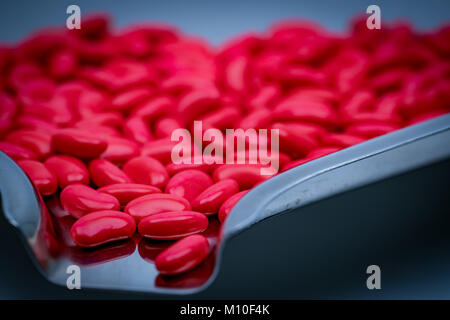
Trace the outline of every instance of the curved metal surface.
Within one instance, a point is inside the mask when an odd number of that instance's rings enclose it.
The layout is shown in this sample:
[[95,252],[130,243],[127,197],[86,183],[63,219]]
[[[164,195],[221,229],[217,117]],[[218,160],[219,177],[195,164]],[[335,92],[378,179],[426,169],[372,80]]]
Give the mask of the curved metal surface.
[[295,208],[365,185],[432,163],[442,160],[450,156],[450,115],[445,115],[435,119],[402,129],[348,148],[309,162],[276,176],[254,188],[237,204],[228,217],[225,228],[225,238],[241,231],[257,222],[280,212]]
[[418,168],[450,157],[450,114],[391,133],[310,162],[281,174],[256,187],[237,204],[228,218],[224,228],[213,273],[206,282],[195,287],[186,289],[157,287],[157,272],[153,265],[140,258],[139,249],[129,250],[118,259],[97,265],[90,255],[83,256],[81,260],[74,259],[74,254],[62,254],[56,250],[42,256],[42,245],[36,249],[35,242],[42,242],[38,232],[44,225],[41,207],[32,187],[25,175],[8,157],[0,153],[0,188],[3,212],[10,223],[17,228],[26,240],[47,279],[54,283],[65,286],[67,277],[66,270],[67,266],[81,262],[87,264],[82,266],[83,281],[84,287],[101,289],[143,292],[158,294],[193,294],[203,291],[202,296],[207,295],[209,286],[214,283],[222,267],[228,263],[222,256],[229,255],[227,244],[231,238],[262,220],[311,203]]

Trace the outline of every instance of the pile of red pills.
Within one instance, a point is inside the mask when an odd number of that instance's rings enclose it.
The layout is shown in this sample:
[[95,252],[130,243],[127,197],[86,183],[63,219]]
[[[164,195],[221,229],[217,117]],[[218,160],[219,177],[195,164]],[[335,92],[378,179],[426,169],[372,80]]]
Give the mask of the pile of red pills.
[[224,133],[228,128],[279,129],[280,172],[375,137],[450,112],[450,25],[428,33],[415,32],[407,23],[384,25],[381,30],[368,30],[363,19],[355,20],[348,35],[334,34],[310,22],[290,21],[279,23],[263,33],[246,34],[217,49],[200,39],[185,35],[168,26],[144,25],[112,32],[107,17],[94,16],[83,20],[81,30],[58,28],[39,31],[16,46],[0,46],[0,150],[14,159],[30,178],[46,202],[60,233],[70,233],[70,237],[60,236],[66,246],[74,248],[103,248],[107,243],[131,239],[139,244],[140,252],[148,251],[145,241],[157,241],[159,249],[151,260],[162,276],[180,274],[195,268],[211,254],[219,231],[217,219],[222,223],[236,203],[254,186],[270,177],[261,175],[257,164],[210,164],[206,163],[176,164],[171,161],[172,149],[177,142],[171,141],[171,133],[180,127],[193,131],[193,121],[202,121],[203,129],[216,128]]

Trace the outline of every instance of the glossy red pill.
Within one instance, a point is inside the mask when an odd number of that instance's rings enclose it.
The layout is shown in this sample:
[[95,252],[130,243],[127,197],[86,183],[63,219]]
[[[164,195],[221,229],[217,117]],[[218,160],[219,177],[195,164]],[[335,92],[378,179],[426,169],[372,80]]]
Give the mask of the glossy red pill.
[[153,90],[149,87],[137,87],[139,88],[134,88],[126,90],[127,91],[122,92],[114,97],[111,102],[111,106],[114,110],[123,111],[127,110],[146,100],[152,96]]
[[190,201],[194,200],[198,195],[213,184],[211,177],[203,171],[197,170],[188,170],[182,171],[174,175],[169,181],[166,186],[165,191],[167,193],[176,195],[184,198]]
[[119,201],[111,195],[99,192],[87,186],[79,184],[72,184],[63,189],[60,195],[60,201],[63,208],[73,216],[78,219],[87,214],[95,211],[106,210],[119,210],[120,206]]
[[23,129],[11,132],[5,137],[5,141],[9,142],[13,144],[21,146],[31,151],[37,155],[40,159],[48,157],[52,153],[51,142],[51,136],[49,133],[41,131],[36,131],[28,129]]
[[239,187],[238,183],[234,180],[230,179],[225,179],[214,184],[205,190],[196,197],[191,203],[193,210],[204,213],[206,215],[213,215],[218,213],[221,206],[225,201],[235,194],[239,192]]
[[125,122],[123,126],[124,135],[129,138],[137,142],[138,143],[143,144],[154,139],[150,131],[150,127],[144,119],[140,117],[129,117]]
[[245,190],[235,194],[225,201],[222,205],[219,210],[218,217],[220,222],[223,223],[233,208],[241,198],[245,196],[250,190]]
[[139,146],[136,142],[129,139],[118,137],[110,136],[105,138],[108,144],[106,149],[100,156],[100,157],[108,160],[118,165],[122,165],[123,164],[130,159],[139,155],[140,151]]
[[[211,173],[218,165],[214,162],[216,162],[213,156],[209,157],[203,155],[198,156],[186,157],[188,159],[188,163],[181,163],[177,164],[173,163],[166,164],[166,168],[170,176],[172,176],[182,171],[187,170],[194,169],[202,171],[207,173]],[[207,160],[210,163],[206,163]]]
[[178,239],[197,233],[202,232],[208,228],[208,219],[204,214],[192,211],[177,211],[175,212],[165,212],[151,215],[141,220],[138,225],[138,231],[143,237],[159,240],[173,240]]
[[51,134],[57,131],[58,127],[50,122],[44,120],[37,117],[24,115],[16,119],[15,126],[20,129],[28,129],[47,132]]
[[181,197],[175,195],[167,194],[158,194],[156,193],[143,196],[135,199],[129,202],[123,211],[130,215],[138,222],[147,216],[163,212],[186,211],[192,210],[189,201]]
[[160,189],[156,187],[148,185],[131,183],[120,183],[118,184],[111,184],[97,189],[98,192],[102,192],[113,196],[118,199],[121,206],[124,207],[131,201],[142,196],[155,193],[161,193]]
[[282,151],[294,158],[300,157],[306,154],[311,150],[315,148],[319,145],[316,138],[312,135],[305,134],[304,132],[295,129],[288,126],[280,126],[277,128],[273,128],[279,130],[279,145],[280,151]]
[[133,183],[133,180],[124,172],[118,167],[116,165],[105,159],[95,159],[90,162],[88,167],[90,175],[92,180],[96,186],[101,187],[113,184],[122,183]]
[[220,105],[220,95],[216,88],[210,87],[212,88],[202,88],[197,90],[193,90],[184,96],[179,102],[177,110],[185,122],[188,123],[195,119],[199,116],[209,111],[212,111]]
[[54,172],[57,177],[58,183],[60,188],[64,188],[68,185],[78,183],[88,185],[90,180],[88,171],[86,167],[83,162],[76,158],[70,156],[60,155],[56,155],[48,158],[44,163],[48,169]]
[[6,154],[14,160],[23,160],[38,159],[37,155],[33,152],[25,148],[11,143],[5,142],[0,141],[0,151],[4,152]]
[[350,126],[346,129],[346,133],[359,136],[364,137],[368,139],[378,136],[383,135],[396,130],[400,128],[396,125],[388,123],[382,123],[374,122],[372,123],[360,123],[354,124]]
[[324,135],[321,140],[321,144],[328,146],[335,146],[345,148],[365,141],[367,139],[353,135],[340,133],[329,133],[331,134]]
[[213,180],[216,182],[227,179],[232,179],[236,181],[239,185],[241,190],[251,188],[257,184],[262,182],[268,179],[274,175],[262,175],[261,170],[264,166],[257,164],[224,164],[216,169],[213,173]]
[[58,185],[57,179],[55,174],[46,168],[44,164],[40,162],[32,160],[21,160],[16,163],[25,171],[25,172],[30,178],[34,184],[37,188],[41,195],[46,196],[50,195],[56,192]]
[[154,186],[158,188],[164,188],[169,180],[169,176],[164,166],[157,160],[153,158],[149,157],[142,156],[133,158],[126,162],[123,167],[123,171],[132,179],[137,183],[146,184]]
[[77,129],[64,129],[54,134],[52,138],[52,146],[55,151],[66,154],[75,156],[81,158],[90,158],[99,156],[106,150],[107,146],[107,142],[103,139],[97,136],[85,132]]
[[143,145],[141,151],[141,155],[151,157],[159,161],[164,164],[171,163],[172,158],[172,151],[174,147],[179,143],[177,142],[171,141],[170,137],[168,138],[164,138],[151,141]]
[[70,234],[73,241],[79,246],[88,248],[98,246],[105,243],[130,238],[134,233],[136,229],[136,224],[133,218],[123,212],[107,210],[105,211],[101,211],[93,212],[82,217],[74,223],[70,230]]
[[209,244],[207,239],[201,235],[192,235],[178,241],[162,252],[155,258],[155,266],[160,273],[164,275],[173,275],[182,273],[191,270],[201,263],[209,254]]
[[173,131],[179,128],[183,128],[183,124],[179,120],[175,118],[166,117],[160,119],[155,123],[154,128],[155,134],[157,138],[162,138],[171,137]]

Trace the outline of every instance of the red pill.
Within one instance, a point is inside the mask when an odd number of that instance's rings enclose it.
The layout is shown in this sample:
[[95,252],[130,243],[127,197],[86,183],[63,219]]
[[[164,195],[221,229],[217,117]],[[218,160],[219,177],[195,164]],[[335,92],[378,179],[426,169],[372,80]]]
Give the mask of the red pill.
[[256,129],[263,128],[272,121],[272,112],[268,109],[262,108],[264,109],[258,109],[253,111],[249,113],[245,116],[238,122],[237,127],[245,130],[251,128]]
[[15,160],[38,159],[37,155],[33,152],[23,147],[13,144],[6,142],[4,142],[0,141],[0,151],[4,152],[6,154],[14,160]]
[[306,102],[298,99],[287,99],[275,107],[273,115],[275,119],[282,121],[291,121],[293,120],[310,122],[332,128],[336,127],[339,121],[337,113],[334,110],[330,105],[313,101]]
[[189,123],[197,117],[203,114],[216,108],[220,105],[220,97],[219,93],[216,88],[203,88],[191,91],[182,98],[179,103],[177,111],[180,116],[184,119],[186,123]]
[[154,158],[158,160],[164,164],[167,164],[171,162],[172,151],[174,147],[179,143],[173,140],[172,142],[170,138],[164,138],[152,141],[145,143],[141,150],[141,155],[150,157]]
[[0,91],[0,136],[8,130],[9,130],[12,124],[13,117],[15,116],[17,109],[16,103],[15,102],[12,97]]
[[88,167],[90,175],[92,180],[96,186],[101,187],[113,184],[122,183],[133,183],[132,179],[118,167],[109,161],[104,159],[95,159],[90,162]]
[[207,215],[212,215],[217,214],[222,204],[229,198],[233,195],[239,192],[239,187],[238,183],[234,180],[230,179],[225,179],[214,184],[205,190],[195,198],[192,202],[192,206],[193,210],[203,213]]
[[249,65],[250,65],[249,57],[243,56],[237,56],[229,62],[225,68],[225,84],[230,90],[238,92],[242,92],[246,88]]
[[308,154],[306,158],[310,159],[310,160],[318,158],[338,151],[342,148],[338,147],[322,147],[314,150],[309,153]]
[[103,136],[105,140],[108,140],[107,137],[118,137],[120,134],[118,130],[116,128],[108,126],[98,125],[93,125],[95,126],[90,126],[82,129],[87,133],[92,134]]
[[305,85],[322,86],[326,84],[327,76],[322,72],[317,70],[302,66],[295,66],[291,67],[286,67],[278,71],[276,75],[277,79],[282,83],[288,85]]
[[280,151],[287,153],[290,157],[296,158],[300,157],[306,154],[311,150],[318,146],[318,140],[311,135],[308,135],[300,131],[287,126],[278,126],[279,134],[279,145]]
[[303,164],[320,157],[339,151],[342,147],[335,147],[332,146],[328,147],[323,147],[315,149],[308,153],[305,158],[292,161],[283,166],[282,172],[284,172],[295,167]]
[[123,171],[132,179],[136,182],[139,183],[151,185],[160,188],[164,188],[169,180],[169,176],[164,166],[157,160],[150,157],[143,157],[136,157],[129,160],[123,167]]
[[50,73],[56,78],[64,78],[72,75],[76,69],[77,63],[77,58],[74,52],[67,50],[61,50],[54,53],[51,57],[49,64]]
[[158,240],[173,240],[178,239],[197,233],[202,232],[208,228],[208,219],[204,214],[192,211],[178,211],[176,212],[165,212],[151,215],[141,220],[138,225],[139,234],[147,238]]
[[264,86],[254,95],[250,97],[247,103],[248,104],[247,108],[251,110],[260,110],[264,108],[270,108],[275,100],[277,99],[280,94],[280,89],[277,85],[269,84]]
[[82,158],[90,158],[99,156],[106,150],[107,146],[107,142],[103,139],[95,135],[87,133],[83,131],[76,129],[63,129],[53,135],[52,140],[52,144],[53,150],[66,154],[71,155]]
[[324,127],[313,123],[301,122],[295,122],[288,121],[284,122],[278,122],[271,124],[271,128],[285,129],[290,131],[294,131],[298,134],[314,137],[316,139],[320,139],[328,131]]
[[168,113],[169,110],[174,107],[174,102],[171,98],[162,96],[163,97],[157,97],[149,100],[149,101],[142,104],[134,109],[131,116],[134,116],[143,118],[147,121],[151,122],[160,117]]
[[14,131],[8,134],[5,139],[6,141],[23,147],[29,150],[34,152],[40,159],[48,157],[51,153],[51,145],[50,143],[51,139],[51,135],[45,132],[39,131],[35,131],[27,129],[20,130]]
[[202,262],[209,254],[209,244],[207,239],[201,235],[192,235],[178,241],[162,252],[155,258],[155,266],[160,273],[164,275],[173,275],[183,273],[194,268]]
[[124,121],[123,116],[119,113],[114,111],[98,113],[93,113],[93,111],[89,111],[82,120],[78,121],[75,125],[75,127],[85,130],[94,127],[101,126],[120,127]]
[[123,126],[123,131],[125,136],[137,142],[137,143],[144,144],[154,139],[151,133],[148,125],[144,119],[140,117],[129,117],[125,122]]
[[154,128],[155,133],[156,137],[161,138],[171,137],[173,131],[179,128],[183,128],[183,124],[179,120],[175,118],[165,117],[166,118],[162,118],[155,123]]
[[194,170],[188,170],[182,171],[174,175],[168,182],[165,189],[165,193],[173,194],[184,198],[190,201],[194,200],[198,195],[213,184],[212,180],[209,175],[202,171],[193,169]]
[[34,184],[37,188],[41,195],[46,196],[50,195],[56,192],[58,186],[57,179],[54,173],[47,169],[43,163],[37,161],[31,160],[21,160],[16,163],[25,171],[25,172],[30,178]]
[[58,155],[49,157],[44,163],[47,168],[54,172],[57,177],[58,183],[61,188],[64,188],[68,185],[76,183],[88,185],[90,180],[88,171],[86,167],[83,162],[76,158],[70,156]]
[[306,158],[302,158],[304,159],[299,159],[292,161],[288,162],[287,164],[283,166],[282,171],[283,172],[287,171],[293,168],[303,164],[312,160],[313,159]]
[[181,197],[175,195],[165,194],[158,194],[156,193],[143,196],[135,199],[129,202],[123,211],[129,214],[138,222],[144,218],[150,215],[163,212],[186,211],[192,210],[189,201]]
[[104,137],[107,141],[108,145],[106,149],[100,156],[100,157],[108,160],[118,165],[122,165],[123,164],[130,159],[139,155],[139,147],[137,143],[128,139],[118,137],[114,137],[110,136],[111,137]]
[[192,155],[185,158],[188,159],[188,163],[181,163],[177,164],[173,163],[169,163],[166,167],[168,173],[172,176],[182,171],[191,169],[195,169],[200,170],[207,173],[211,173],[218,165],[216,163],[218,159],[217,157],[211,156],[199,155],[201,156]]
[[91,212],[103,210],[119,210],[120,206],[119,201],[114,197],[108,194],[101,193],[87,186],[79,184],[72,184],[63,189],[60,195],[61,204],[65,210],[77,219]]
[[148,185],[131,183],[120,183],[118,184],[111,184],[97,189],[98,192],[102,192],[113,196],[119,200],[121,206],[124,207],[131,201],[142,196],[155,193],[161,193],[160,189],[156,187]]
[[232,179],[236,181],[239,185],[241,190],[251,188],[260,183],[268,179],[274,175],[265,175],[261,174],[261,169],[265,167],[265,166],[258,164],[226,164],[219,167],[214,171],[213,176],[213,180],[216,182],[227,179]]
[[346,128],[346,133],[363,137],[367,138],[371,138],[385,134],[400,128],[399,126],[388,123],[358,123],[350,126]]
[[136,224],[133,218],[126,214],[119,211],[104,210],[106,211],[101,211],[93,212],[82,217],[72,225],[70,233],[72,240],[79,246],[88,248],[98,246],[105,243],[124,239],[131,238],[136,229]]
[[410,120],[409,125],[415,124],[432,119],[439,116],[449,113],[449,111],[443,110],[435,110],[437,111],[433,111],[426,113],[423,114]]
[[140,103],[150,98],[154,90],[149,87],[140,87],[136,88],[132,88],[120,93],[113,98],[111,102],[111,108],[122,112],[130,109]]
[[364,138],[352,135],[340,133],[330,133],[328,134],[323,136],[321,140],[321,144],[328,146],[335,146],[345,148],[365,141],[366,139]]
[[202,128],[204,131],[211,128],[216,128],[220,130],[225,130],[225,129],[234,127],[234,124],[240,119],[241,113],[239,109],[235,107],[224,107],[220,109],[206,114],[201,118],[202,124]]
[[219,210],[218,217],[220,222],[223,223],[233,208],[239,200],[247,194],[250,190],[245,190],[235,194],[226,200],[222,205]]
[[20,129],[29,129],[37,131],[42,131],[47,132],[51,134],[55,132],[58,128],[57,126],[52,123],[34,116],[28,116],[24,115],[16,119],[15,123],[15,127],[19,128]]

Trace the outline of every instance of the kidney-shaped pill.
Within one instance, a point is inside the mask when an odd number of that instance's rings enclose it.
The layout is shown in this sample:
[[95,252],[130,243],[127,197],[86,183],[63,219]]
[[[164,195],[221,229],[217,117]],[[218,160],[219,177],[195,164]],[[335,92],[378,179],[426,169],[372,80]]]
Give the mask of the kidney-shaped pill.
[[213,215],[217,213],[224,202],[234,194],[239,192],[239,187],[238,183],[234,180],[230,179],[225,179],[214,184],[205,190],[194,199],[191,203],[193,210],[201,212],[207,215]]
[[160,273],[166,275],[173,275],[182,273],[192,269],[198,265],[208,256],[209,250],[209,244],[207,239],[201,235],[192,235],[178,241],[166,249],[157,256],[155,260],[155,266]]
[[207,188],[213,184],[212,180],[209,175],[202,171],[193,169],[194,170],[188,170],[182,171],[174,175],[169,181],[165,189],[166,193],[177,195],[182,197],[188,200],[188,201],[192,201],[193,199]]
[[111,184],[97,189],[98,192],[102,192],[113,196],[118,199],[121,206],[125,206],[131,201],[142,196],[155,193],[161,193],[160,189],[156,187],[148,185],[131,183],[120,183],[118,184]]
[[106,150],[107,146],[107,142],[103,139],[78,129],[64,129],[59,131],[52,136],[52,146],[53,150],[66,154],[71,155],[82,158],[90,158],[98,156],[102,154]]
[[219,220],[219,221],[223,223],[233,208],[240,199],[247,194],[249,190],[245,190],[235,194],[224,202],[221,207],[220,207],[218,216]]
[[25,148],[11,143],[5,142],[0,141],[0,151],[4,152],[6,154],[14,160],[37,159],[37,155],[33,152]]
[[130,159],[139,155],[139,147],[137,143],[129,139],[117,137],[109,136],[111,137],[105,137],[108,143],[107,149],[102,153],[100,157],[108,160],[114,163],[114,164],[121,165]]
[[88,167],[90,175],[92,180],[98,187],[102,187],[108,185],[120,183],[133,183],[132,179],[124,172],[118,167],[109,161],[105,159],[95,159],[90,162]]
[[239,185],[241,190],[250,188],[270,178],[273,175],[263,175],[261,170],[264,166],[257,164],[235,164],[237,165],[229,164],[225,164],[215,169],[213,175],[213,179],[215,182],[220,181],[226,179],[232,179],[236,181]]
[[44,164],[40,162],[32,160],[19,160],[18,164],[26,173],[32,181],[42,196],[46,196],[55,193],[58,187],[57,179],[55,174],[46,168]]
[[68,185],[76,183],[83,184],[89,184],[89,174],[87,169],[83,162],[76,158],[70,156],[60,155],[49,157],[44,163],[46,166],[48,168],[56,174],[59,186],[64,189]]
[[51,139],[51,135],[45,132],[39,131],[35,131],[28,129],[22,129],[15,131],[11,132],[5,137],[5,141],[9,142],[13,144],[21,146],[31,151],[36,154],[40,158],[44,158],[48,157],[51,153],[51,145],[50,143]]
[[158,213],[164,212],[175,211],[187,211],[191,210],[191,206],[189,202],[185,199],[179,196],[168,194],[149,194],[133,200],[125,207],[124,211],[132,216],[138,222],[145,217],[151,215]]
[[93,212],[84,216],[75,222],[71,228],[70,234],[73,241],[79,246],[88,248],[114,241],[130,238],[134,233],[136,229],[136,224],[133,218],[126,214],[119,211],[106,210],[102,211]]
[[169,179],[168,173],[166,169],[159,161],[155,159],[150,157],[143,156],[141,157],[136,157],[129,160],[123,167],[123,171],[132,179],[136,182],[139,183],[151,185],[159,188],[163,188],[167,183]]
[[204,214],[192,211],[180,211],[178,212],[165,212],[152,215],[141,220],[138,225],[139,234],[147,238],[158,240],[171,240],[183,238],[183,237],[197,233],[202,232],[208,228],[208,219]]
[[119,210],[120,206],[118,200],[114,197],[105,193],[101,193],[87,186],[79,184],[73,184],[68,186],[61,192],[60,197],[61,204],[64,208],[67,211],[74,217],[78,219],[87,214],[95,211],[106,210]]

